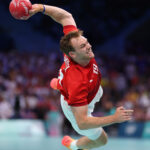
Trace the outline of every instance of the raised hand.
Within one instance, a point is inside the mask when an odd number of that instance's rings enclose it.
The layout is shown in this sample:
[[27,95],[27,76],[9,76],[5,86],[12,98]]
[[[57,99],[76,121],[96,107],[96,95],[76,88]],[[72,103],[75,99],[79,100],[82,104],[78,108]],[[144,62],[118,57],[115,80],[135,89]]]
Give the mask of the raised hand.
[[133,111],[134,110],[128,110],[121,106],[122,107],[119,107],[117,108],[115,113],[114,116],[117,123],[119,123],[131,120],[132,119]]
[[27,20],[28,19],[32,16],[39,12],[42,12],[44,7],[43,6],[42,4],[34,4],[33,3],[32,8],[33,9],[29,10],[29,16],[21,18],[24,20]]

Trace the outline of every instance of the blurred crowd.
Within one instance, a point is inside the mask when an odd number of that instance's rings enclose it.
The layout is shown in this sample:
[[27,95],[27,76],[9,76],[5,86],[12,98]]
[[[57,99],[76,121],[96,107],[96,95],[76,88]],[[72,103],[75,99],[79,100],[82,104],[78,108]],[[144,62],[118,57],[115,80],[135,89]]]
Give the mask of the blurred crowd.
[[59,59],[57,55],[53,53],[47,56],[44,56],[36,54],[20,54],[15,52],[12,52],[8,53],[0,53],[0,109],[0,118],[4,119],[7,118],[20,118],[45,119],[45,113],[49,111],[50,110],[58,110],[57,106],[58,107],[56,102],[58,98],[58,93],[51,90],[50,90],[49,86],[49,82],[51,78],[57,75],[57,71],[60,65]]
[[128,109],[134,109],[134,115],[133,120],[138,121],[146,121],[150,120],[150,71],[149,67],[150,63],[150,56],[148,55],[125,55],[123,56],[118,56],[120,57],[114,56],[115,57],[103,56],[105,57],[100,56],[100,63],[99,65],[102,72],[102,85],[104,89],[104,94],[102,99],[100,103],[101,103],[102,109],[96,109],[99,110],[97,111],[102,110],[102,115],[105,115],[114,113],[115,107],[119,106],[123,106]]
[[[62,57],[57,53],[50,53],[46,55],[39,54],[25,53],[27,54],[15,52],[5,53],[0,52],[0,119],[40,119],[46,121],[48,121],[51,112],[56,112],[60,114],[59,118],[63,119],[63,115],[61,112],[59,97],[60,95],[59,91],[55,91],[50,88],[49,85],[50,80],[54,77],[57,77],[59,68],[62,62]],[[146,55],[144,56],[140,55],[120,56],[104,56],[100,54],[96,56],[96,58],[102,74],[102,81],[101,83],[104,90],[104,94],[100,102],[96,104],[96,109],[93,115],[103,116],[113,114],[117,106],[123,106],[128,109],[134,109],[134,120],[139,121],[146,121],[150,120],[150,71],[149,67],[150,63],[150,56]],[[65,126],[69,128],[69,124],[65,119],[63,128],[65,131]]]

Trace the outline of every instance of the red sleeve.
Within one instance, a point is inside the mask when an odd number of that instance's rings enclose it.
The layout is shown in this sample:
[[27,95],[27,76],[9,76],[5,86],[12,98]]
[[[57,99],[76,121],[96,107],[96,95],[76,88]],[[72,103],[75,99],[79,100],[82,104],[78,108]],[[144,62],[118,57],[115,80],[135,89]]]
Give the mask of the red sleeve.
[[88,92],[87,86],[88,88],[86,81],[84,81],[84,79],[83,74],[79,71],[81,70],[74,69],[74,70],[69,72],[69,76],[67,78],[67,87],[69,98],[68,104],[71,106],[81,106],[86,105],[88,104],[87,100]]
[[77,26],[71,25],[67,25],[63,27],[64,36],[65,35],[66,35],[70,32],[74,31],[78,31],[79,30],[75,27]]

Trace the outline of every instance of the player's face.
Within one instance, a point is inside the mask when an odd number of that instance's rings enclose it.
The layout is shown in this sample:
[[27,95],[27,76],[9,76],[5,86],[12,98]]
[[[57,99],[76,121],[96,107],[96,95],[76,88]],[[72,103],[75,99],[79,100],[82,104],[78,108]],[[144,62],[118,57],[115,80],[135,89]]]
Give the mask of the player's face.
[[92,50],[92,48],[90,44],[87,39],[87,38],[84,37],[84,36],[80,36],[76,38],[72,38],[71,41],[72,45],[74,48],[75,49],[74,56],[75,60],[76,58],[79,59],[83,59],[81,60],[85,59],[85,60],[89,59],[89,60],[93,58],[94,58],[94,54]]

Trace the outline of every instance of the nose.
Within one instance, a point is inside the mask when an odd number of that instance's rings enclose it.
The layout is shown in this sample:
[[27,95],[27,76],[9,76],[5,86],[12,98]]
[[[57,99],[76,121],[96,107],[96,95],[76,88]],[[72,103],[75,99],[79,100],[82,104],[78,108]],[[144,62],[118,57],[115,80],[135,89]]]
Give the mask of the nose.
[[87,46],[88,49],[92,49],[90,48],[92,47],[90,43],[88,43]]

